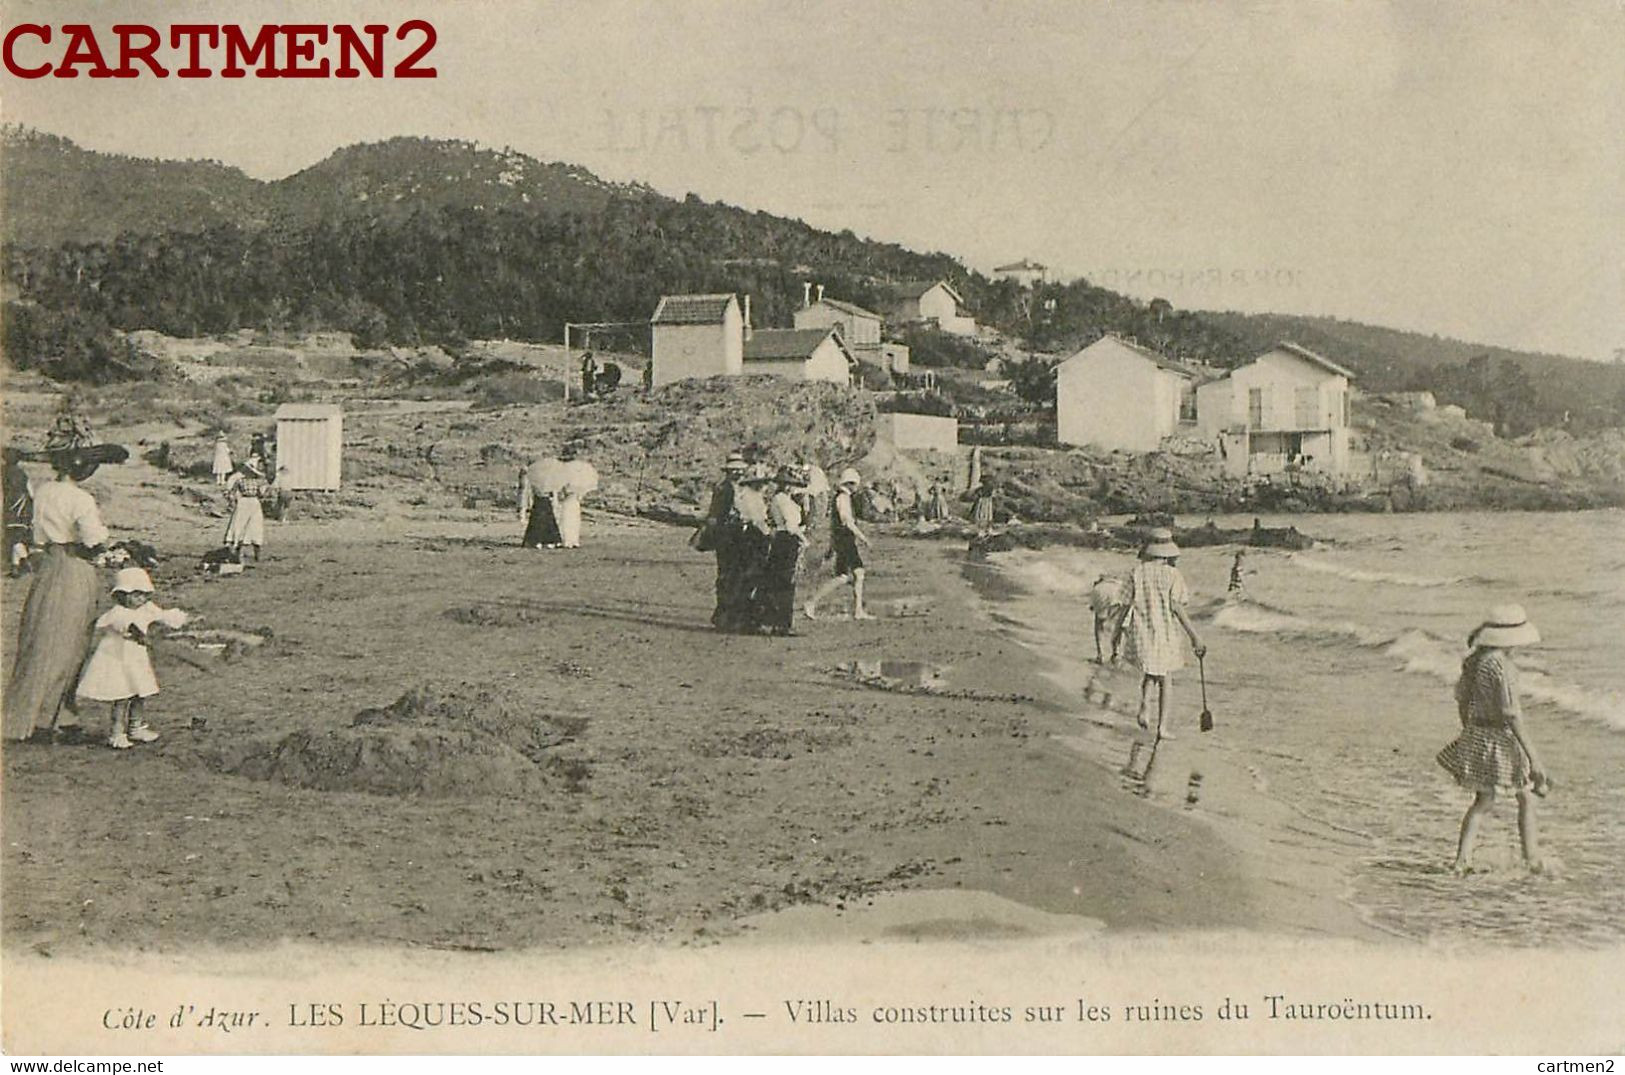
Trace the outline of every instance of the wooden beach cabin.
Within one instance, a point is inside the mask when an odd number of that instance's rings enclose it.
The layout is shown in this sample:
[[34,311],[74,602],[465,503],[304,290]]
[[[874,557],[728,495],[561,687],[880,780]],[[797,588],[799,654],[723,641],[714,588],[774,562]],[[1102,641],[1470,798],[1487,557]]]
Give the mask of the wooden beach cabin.
[[744,312],[733,294],[663,295],[651,318],[652,384],[658,386],[689,378],[738,375],[743,372],[743,345],[748,319],[748,299]]
[[277,433],[276,463],[278,484],[287,490],[316,490],[337,491],[340,486],[342,464],[343,420],[342,408],[334,404],[290,404],[282,404],[275,413]]

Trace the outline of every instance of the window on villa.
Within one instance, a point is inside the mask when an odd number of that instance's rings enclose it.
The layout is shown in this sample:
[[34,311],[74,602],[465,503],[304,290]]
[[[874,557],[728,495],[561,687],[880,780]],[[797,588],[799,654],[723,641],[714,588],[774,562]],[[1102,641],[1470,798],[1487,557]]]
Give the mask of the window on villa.
[[1319,393],[1317,387],[1296,387],[1294,397],[1294,427],[1300,429],[1320,428],[1322,424],[1318,413]]
[[1349,392],[1344,391],[1341,396],[1342,425],[1347,426],[1352,425],[1351,414],[1351,404]]
[[1197,418],[1197,398],[1194,384],[1187,382],[1182,385],[1179,403],[1178,419],[1182,422],[1195,422]]
[[1253,429],[1263,428],[1263,388],[1250,388],[1248,392],[1248,428]]

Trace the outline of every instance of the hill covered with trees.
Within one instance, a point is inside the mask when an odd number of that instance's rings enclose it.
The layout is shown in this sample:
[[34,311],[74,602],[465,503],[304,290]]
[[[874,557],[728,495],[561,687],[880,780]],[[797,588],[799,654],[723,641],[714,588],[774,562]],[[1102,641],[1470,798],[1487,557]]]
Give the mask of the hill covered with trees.
[[[1625,424],[1625,368],[1507,351],[1327,319],[1181,311],[1159,298],[1145,303],[1081,280],[1029,289],[984,277],[946,254],[921,252],[699,198],[672,199],[639,185],[609,183],[580,168],[459,142],[404,138],[345,148],[289,178],[263,183],[218,162],[151,161],[87,151],[53,135],[7,127],[0,159],[6,307],[4,351],[11,364],[76,379],[117,379],[148,374],[114,330],[154,329],[176,336],[214,335],[250,326],[270,332],[348,330],[359,345],[456,343],[471,338],[559,340],[565,321],[643,321],[663,293],[732,291],[751,295],[757,325],[788,325],[806,280],[820,281],[828,293],[883,311],[893,283],[924,278],[952,282],[976,317],[1023,347],[1059,357],[1107,332],[1133,337],[1172,356],[1229,368],[1288,337],[1351,367],[1368,390],[1426,388],[1513,433],[1535,425],[1583,429]],[[980,354],[944,343],[944,361],[978,362]]]

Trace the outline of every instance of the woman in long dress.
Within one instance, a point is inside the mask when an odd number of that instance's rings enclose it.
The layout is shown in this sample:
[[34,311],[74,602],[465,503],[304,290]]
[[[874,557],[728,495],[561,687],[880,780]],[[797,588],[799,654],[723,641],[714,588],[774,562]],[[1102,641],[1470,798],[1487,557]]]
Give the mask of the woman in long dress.
[[581,541],[581,495],[574,485],[566,484],[560,488],[555,504],[555,510],[560,543],[565,548],[579,548]]
[[556,493],[548,486],[551,479],[547,472],[548,464],[557,464],[552,460],[537,460],[521,471],[518,499],[520,520],[525,526],[521,543],[524,548],[557,548],[562,542],[556,511]]
[[212,471],[216,486],[226,486],[234,469],[228,438],[223,431],[217,438],[214,448]]
[[973,523],[979,532],[984,534],[992,530],[994,523],[997,490],[991,475],[982,477],[981,483],[968,495],[972,502],[971,514]]
[[252,560],[258,561],[265,538],[263,499],[272,488],[263,471],[264,464],[260,456],[251,456],[228,481],[225,492],[232,500],[233,506],[224,537],[224,544],[236,552],[239,562],[247,562],[245,550],[252,550]]
[[[32,537],[41,550],[18,628],[18,653],[5,691],[4,735],[7,740],[20,740],[58,725],[63,701],[71,693],[88,649],[100,594],[98,573],[92,562],[109,539],[94,498],[78,484],[92,475],[99,465],[79,449],[67,449],[51,455],[56,478],[35,488]],[[64,729],[77,721],[64,721]]]
[[1157,739],[1174,739],[1166,724],[1172,673],[1184,667],[1184,655],[1177,633],[1182,629],[1198,658],[1205,656],[1205,649],[1186,611],[1190,591],[1176,565],[1179,550],[1169,529],[1153,529],[1130,578],[1121,611],[1117,614],[1112,640],[1113,652],[1118,650],[1127,626],[1127,658],[1142,671],[1141,698],[1136,718],[1140,728],[1150,730],[1147,715],[1153,685],[1158,693]]

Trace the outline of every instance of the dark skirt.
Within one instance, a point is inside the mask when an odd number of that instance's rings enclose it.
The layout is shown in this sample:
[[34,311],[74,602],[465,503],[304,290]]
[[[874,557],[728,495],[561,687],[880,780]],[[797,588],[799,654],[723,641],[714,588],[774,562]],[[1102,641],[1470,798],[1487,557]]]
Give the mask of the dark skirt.
[[750,571],[752,547],[742,528],[731,524],[717,524],[712,536],[717,567],[715,590],[715,608],[711,618],[714,626],[721,630],[730,631],[741,629],[747,617],[747,605],[751,588]]
[[522,545],[529,548],[558,545],[562,543],[562,538],[555,513],[553,500],[549,497],[535,496],[532,500],[527,527],[522,539]]
[[786,634],[792,629],[795,604],[796,574],[802,543],[796,535],[781,531],[772,536],[760,579],[756,591],[756,624],[776,634]]
[[770,537],[753,528],[743,526],[738,532],[735,543],[733,603],[730,630],[753,633],[762,626],[761,611],[761,596],[766,578],[770,547]]
[[4,737],[13,741],[26,738],[36,729],[54,726],[64,699],[71,694],[88,651],[101,588],[97,568],[62,546],[49,546],[41,555],[19,622],[17,655],[4,697]]

